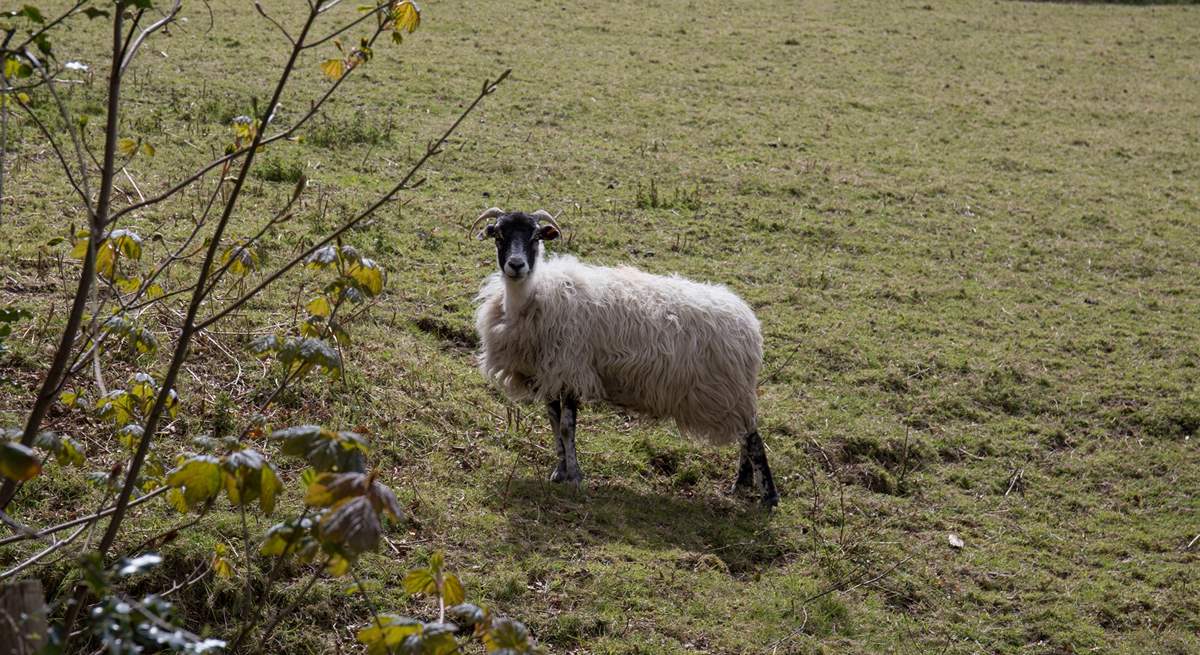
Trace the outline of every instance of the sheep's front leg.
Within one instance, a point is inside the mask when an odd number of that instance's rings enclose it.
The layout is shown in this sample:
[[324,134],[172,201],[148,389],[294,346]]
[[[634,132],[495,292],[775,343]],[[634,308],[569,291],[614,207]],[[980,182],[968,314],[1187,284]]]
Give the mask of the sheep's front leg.
[[576,399],[571,396],[564,396],[561,401],[557,400],[548,403],[548,414],[555,433],[556,447],[559,458],[559,462],[549,479],[554,482],[567,482],[573,484],[579,484],[583,477],[578,465],[575,444],[575,437],[576,419],[578,404]]
[[762,504],[768,507],[778,506],[779,498],[765,453],[765,447],[759,434],[756,430],[743,435],[740,446],[740,459],[738,476],[734,486],[734,492],[746,490],[752,486],[759,493]]

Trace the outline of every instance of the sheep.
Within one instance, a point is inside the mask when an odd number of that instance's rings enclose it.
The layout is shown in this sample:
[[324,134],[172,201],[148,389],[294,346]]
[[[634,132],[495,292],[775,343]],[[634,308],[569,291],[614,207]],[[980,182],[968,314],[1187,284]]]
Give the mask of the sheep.
[[610,268],[585,264],[571,256],[543,257],[543,241],[558,239],[560,232],[552,217],[543,210],[527,213],[490,208],[479,216],[472,229],[487,221],[477,238],[495,240],[499,270],[486,279],[477,298],[476,327],[480,340],[479,367],[483,375],[513,401],[543,401],[554,434],[559,461],[549,479],[577,485],[583,481],[575,450],[576,418],[580,402],[604,402],[652,418],[673,418],[682,434],[716,445],[740,442],[739,467],[731,493],[755,492],[766,507],[776,507],[779,499],[757,427],[756,386],[762,359],[762,339],[758,320],[746,303],[724,286],[698,283],[678,276],[656,276],[632,267]]

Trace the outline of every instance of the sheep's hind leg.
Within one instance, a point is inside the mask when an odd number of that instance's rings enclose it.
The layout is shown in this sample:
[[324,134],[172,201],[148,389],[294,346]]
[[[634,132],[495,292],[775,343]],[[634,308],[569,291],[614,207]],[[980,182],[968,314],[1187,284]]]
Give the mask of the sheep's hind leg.
[[742,438],[740,446],[740,460],[738,476],[734,486],[734,492],[748,490],[752,486],[760,495],[763,506],[772,507],[778,506],[779,498],[765,453],[765,447],[759,434],[756,430],[745,434]]
[[583,477],[578,465],[575,443],[576,421],[578,405],[577,400],[570,396],[564,396],[561,403],[557,400],[548,403],[548,412],[552,424],[555,430],[556,448],[559,458],[559,462],[549,478],[554,482],[565,482],[578,485]]
[[744,435],[740,442],[739,451],[739,463],[737,475],[735,482],[729,493],[736,495],[752,492],[754,486],[753,471],[747,447],[747,439]]

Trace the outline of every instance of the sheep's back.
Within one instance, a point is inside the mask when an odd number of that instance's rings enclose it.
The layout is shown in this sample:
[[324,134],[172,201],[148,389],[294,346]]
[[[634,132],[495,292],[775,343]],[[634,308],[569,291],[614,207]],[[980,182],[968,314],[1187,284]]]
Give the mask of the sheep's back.
[[552,377],[582,381],[582,389],[569,389],[586,400],[603,400],[646,415],[674,418],[683,433],[722,444],[755,427],[757,375],[761,366],[762,342],[757,319],[745,302],[723,286],[699,283],[676,276],[658,276],[627,267],[609,269],[584,265],[572,260],[551,260],[540,274],[538,304],[543,324],[541,332],[549,336],[541,369],[552,371],[568,362],[573,370]]

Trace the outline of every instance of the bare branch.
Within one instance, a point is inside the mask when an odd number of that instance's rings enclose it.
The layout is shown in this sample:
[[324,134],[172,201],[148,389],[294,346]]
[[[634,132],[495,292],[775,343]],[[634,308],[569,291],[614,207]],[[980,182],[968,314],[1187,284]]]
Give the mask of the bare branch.
[[325,36],[306,44],[303,49],[309,49],[323,44],[335,38],[368,19],[378,15],[382,11],[388,8],[388,4],[382,4],[351,22],[333,30]]
[[424,154],[394,187],[357,215],[346,222],[340,227],[275,271],[251,290],[223,309],[197,324],[198,331],[204,329],[237,309],[276,280],[319,249],[327,245],[372,214],[385,204],[391,201],[396,194],[407,188],[408,183],[430,158],[441,152],[441,148],[462,122],[484,98],[494,92],[499,84],[511,73],[511,69],[505,71],[493,82],[485,81],[481,92],[442,135],[439,139],[428,146]]
[[266,13],[261,4],[258,0],[255,0],[254,6],[260,15],[274,25],[284,36],[289,42],[295,45],[295,41],[284,27],[278,22]]
[[174,20],[181,8],[182,4],[182,0],[175,0],[172,7],[164,17],[142,30],[137,37],[128,44],[120,65],[120,70],[122,73],[130,63],[143,42],[147,37],[165,26]]
[[89,526],[85,524],[80,526],[78,529],[65,539],[61,541],[56,541],[34,555],[22,562],[3,572],[0,572],[0,580],[9,578],[17,574],[41,560],[75,541]]
[[[0,540],[0,546],[29,539],[41,539],[56,532],[95,520],[111,514],[115,511],[115,507],[110,507],[103,510],[34,532],[17,534]],[[129,502],[129,508],[135,507],[148,501],[168,491],[168,487],[159,487],[158,489],[143,495],[136,499]]]

